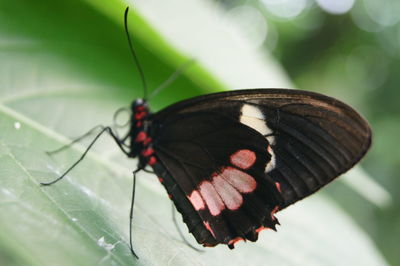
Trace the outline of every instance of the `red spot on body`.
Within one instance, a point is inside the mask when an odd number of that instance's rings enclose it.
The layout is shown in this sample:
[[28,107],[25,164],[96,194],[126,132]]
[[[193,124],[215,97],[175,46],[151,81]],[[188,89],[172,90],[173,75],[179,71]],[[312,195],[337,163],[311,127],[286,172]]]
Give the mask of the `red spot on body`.
[[208,222],[204,222],[203,220],[203,223],[206,229],[211,233],[214,238],[216,238],[214,232],[211,227],[209,223]]
[[148,157],[154,153],[154,150],[152,148],[148,148],[144,150],[140,153],[145,157]]
[[150,144],[152,140],[151,137],[147,137],[143,142],[143,146],[144,144],[145,146],[149,144],[149,142]]
[[156,157],[152,156],[151,156],[148,162],[148,163],[150,166],[154,165],[157,161]]
[[243,149],[236,152],[230,156],[230,161],[232,164],[233,165],[242,169],[247,169],[254,165],[254,164],[256,160],[256,154],[252,151],[247,149]]
[[202,197],[205,201],[211,214],[211,215],[216,216],[220,214],[223,209],[225,209],[225,205],[215,188],[212,183],[208,182],[209,181],[205,181],[200,184],[199,188],[200,194],[201,192]]
[[280,183],[279,182],[275,182],[275,185],[277,189],[280,193],[282,193]]
[[142,126],[142,120],[141,122],[140,120],[136,122],[136,127],[138,127],[138,128]]
[[245,240],[241,237],[236,237],[238,238],[235,238],[229,241],[228,244],[229,245],[233,246],[232,247],[232,248],[235,246],[233,245],[240,241],[244,241]]
[[174,197],[170,194],[168,194],[168,197],[171,199]]
[[242,171],[232,167],[227,167],[222,170],[221,176],[228,182],[237,190],[242,193],[249,193],[255,190],[257,183],[255,179],[253,177],[246,173]]
[[205,204],[200,194],[197,190],[195,190],[189,195],[191,196],[187,196],[189,200],[195,209],[196,210],[198,211],[199,210],[205,209]]
[[162,184],[163,182],[164,181],[162,177],[158,177],[159,180]]
[[135,112],[138,112],[146,110],[145,109],[145,107],[141,105],[140,105],[136,107],[135,108]]
[[136,112],[134,116],[135,120],[142,120],[147,114],[146,112],[142,111],[141,111],[137,113]]
[[135,139],[135,142],[143,142],[147,137],[147,136],[146,132],[142,131],[138,133]]

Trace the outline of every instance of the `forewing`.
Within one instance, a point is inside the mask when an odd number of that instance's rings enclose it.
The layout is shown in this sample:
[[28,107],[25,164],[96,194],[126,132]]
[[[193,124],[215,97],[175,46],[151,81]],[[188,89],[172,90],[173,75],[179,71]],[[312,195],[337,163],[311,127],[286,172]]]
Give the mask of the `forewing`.
[[278,207],[283,208],[313,193],[349,169],[361,159],[369,148],[371,141],[371,133],[368,123],[355,111],[347,105],[335,99],[320,94],[296,90],[274,89],[254,89],[250,90],[233,91],[207,95],[198,97],[175,104],[154,115],[153,119],[156,124],[162,124],[172,116],[206,111],[241,123],[255,130],[265,137],[270,143],[272,149],[268,152],[271,156],[271,161],[267,167],[264,175],[278,183],[285,201]]

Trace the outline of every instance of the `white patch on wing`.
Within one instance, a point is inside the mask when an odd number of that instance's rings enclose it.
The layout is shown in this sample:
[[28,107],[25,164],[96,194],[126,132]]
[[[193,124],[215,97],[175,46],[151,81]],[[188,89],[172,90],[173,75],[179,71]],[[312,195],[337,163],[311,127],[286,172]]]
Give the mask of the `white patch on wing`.
[[265,170],[265,172],[269,172],[275,168],[276,162],[276,158],[274,153],[271,147],[272,146],[268,146],[268,150],[267,148],[268,154],[269,152],[271,156],[271,160],[267,163]]
[[[264,115],[263,114],[260,109],[254,106],[248,104],[244,104],[241,109],[240,122],[254,129],[263,135],[268,135],[273,133],[273,131],[267,126]],[[269,136],[267,137],[266,137],[269,143],[271,144],[275,143],[275,139],[274,136]]]
[[[267,126],[264,114],[262,112],[258,107],[248,104],[244,104],[241,109],[241,114],[239,119],[241,123],[246,125],[254,129],[263,135],[270,135],[266,137],[270,145],[276,144],[275,143],[275,137],[271,135],[273,131]],[[271,155],[271,161],[266,165],[265,172],[269,172],[275,168],[276,162],[276,158],[274,152],[269,145],[268,151]]]

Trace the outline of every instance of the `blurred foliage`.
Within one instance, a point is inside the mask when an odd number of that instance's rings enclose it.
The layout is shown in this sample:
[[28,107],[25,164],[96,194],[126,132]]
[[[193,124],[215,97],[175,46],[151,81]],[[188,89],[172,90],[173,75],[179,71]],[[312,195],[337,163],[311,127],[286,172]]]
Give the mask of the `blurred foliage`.
[[[108,124],[113,110],[130,103],[132,99],[142,95],[140,80],[135,76],[122,26],[122,15],[126,2],[117,0],[101,1],[92,0],[70,1],[32,1],[26,0],[12,1],[0,0],[0,110],[0,156],[1,198],[0,265],[96,265],[131,264],[132,258],[126,245],[118,241],[127,239],[127,210],[129,206],[130,180],[126,176],[132,169],[132,162],[115,153],[115,143],[96,143],[95,150],[103,152],[89,155],[81,167],[75,168],[68,181],[50,189],[38,187],[38,182],[58,176],[83,150],[74,148],[52,160],[42,152],[64,144],[68,141],[61,135],[76,136],[98,123]],[[258,11],[262,15],[253,18],[265,20],[268,26],[256,28],[264,32],[266,39],[260,39],[258,30],[251,33],[251,40],[274,53],[299,87],[326,93],[344,99],[362,111],[372,123],[376,133],[374,149],[363,165],[398,198],[395,191],[396,149],[388,153],[391,138],[395,140],[397,130],[393,121],[395,112],[395,92],[394,55],[391,34],[383,29],[375,33],[367,33],[355,27],[349,15],[330,16],[306,0],[295,2],[306,3],[303,9],[278,9],[297,15],[291,19],[275,17],[260,1],[220,1],[228,11],[244,4]],[[240,265],[250,260],[261,266],[266,256],[271,264],[277,263],[290,265],[331,263],[338,264],[343,260],[330,250],[347,255],[347,261],[382,262],[364,234],[331,203],[318,195],[304,203],[304,207],[288,209],[281,220],[291,225],[281,229],[279,236],[269,235],[252,245],[245,245],[233,253],[223,247],[214,248],[203,256],[192,251],[180,241],[169,216],[169,202],[160,184],[150,183],[144,178],[139,182],[134,231],[141,264],[169,263],[182,265],[233,261]],[[157,87],[187,58],[168,44],[139,14],[132,10],[130,20],[137,50],[151,88]],[[395,222],[396,204],[383,210],[370,205],[343,185],[338,184],[327,189],[332,193],[340,193],[341,197],[335,197],[373,238],[389,260],[396,265]],[[177,100],[223,88],[199,63],[188,71],[151,102],[158,109]],[[351,240],[342,244],[342,236],[324,229],[332,224],[338,225]],[[108,244],[116,244],[112,253],[98,242],[103,236]],[[353,243],[366,254],[361,258],[347,246]],[[391,83],[392,93],[385,91]]]
[[[371,1],[367,0],[353,1],[280,1],[262,0],[258,1],[220,1],[227,10],[250,7],[263,15],[269,30],[263,43],[264,49],[271,51],[282,64],[298,88],[320,92],[342,99],[360,111],[371,124],[374,133],[372,149],[362,163],[365,169],[381,184],[389,191],[393,198],[393,203],[381,209],[372,205],[339,183],[327,189],[341,205],[362,227],[374,240],[376,244],[392,265],[400,265],[399,247],[398,242],[400,238],[400,190],[400,181],[398,177],[400,170],[400,151],[397,147],[400,130],[400,109],[399,105],[400,93],[400,25],[399,21],[400,5],[398,1]],[[296,8],[296,15],[290,16],[287,12]],[[338,14],[332,10],[340,8],[341,2],[343,10]]]

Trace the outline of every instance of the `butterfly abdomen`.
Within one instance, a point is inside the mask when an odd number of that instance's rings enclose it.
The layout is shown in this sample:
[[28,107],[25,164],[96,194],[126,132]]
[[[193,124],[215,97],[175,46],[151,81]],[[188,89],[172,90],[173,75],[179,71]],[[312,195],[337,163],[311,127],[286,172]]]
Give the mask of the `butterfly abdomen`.
[[131,149],[130,158],[139,157],[139,168],[144,169],[148,165],[152,166],[158,161],[154,153],[152,139],[149,135],[149,131],[150,123],[147,119],[150,113],[146,102],[141,99],[137,99],[132,105],[132,115],[130,133]]

